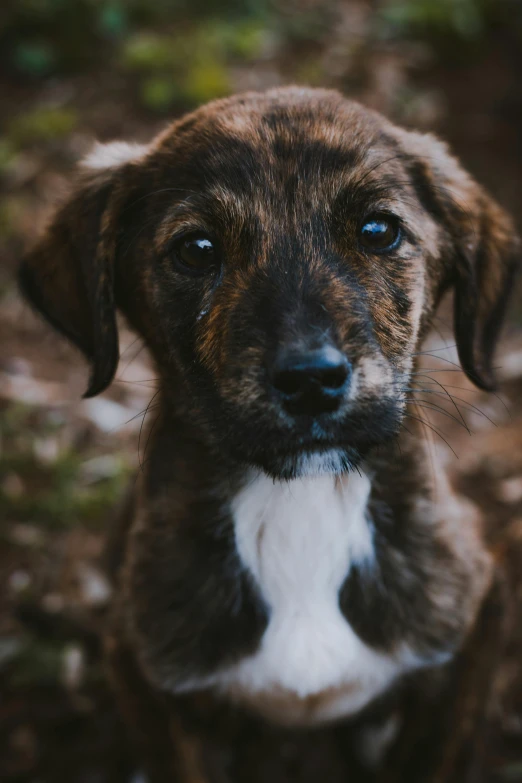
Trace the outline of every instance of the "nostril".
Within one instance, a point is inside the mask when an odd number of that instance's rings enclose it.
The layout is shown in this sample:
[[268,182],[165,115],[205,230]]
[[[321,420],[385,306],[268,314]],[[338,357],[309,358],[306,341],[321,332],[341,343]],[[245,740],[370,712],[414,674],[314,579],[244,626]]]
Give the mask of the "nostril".
[[283,394],[291,396],[299,392],[303,384],[303,376],[300,370],[291,369],[289,370],[282,370],[275,373],[273,381],[275,388]]
[[321,349],[305,353],[291,352],[284,352],[279,355],[274,368],[272,380],[274,387],[287,398],[300,398],[304,395],[313,395],[315,399],[319,395],[332,397],[339,396],[343,392],[350,373],[350,366],[345,356],[332,346],[327,346]]
[[321,383],[323,387],[331,389],[338,389],[345,385],[348,375],[348,368],[346,360],[344,363],[337,366],[324,369],[321,374]]

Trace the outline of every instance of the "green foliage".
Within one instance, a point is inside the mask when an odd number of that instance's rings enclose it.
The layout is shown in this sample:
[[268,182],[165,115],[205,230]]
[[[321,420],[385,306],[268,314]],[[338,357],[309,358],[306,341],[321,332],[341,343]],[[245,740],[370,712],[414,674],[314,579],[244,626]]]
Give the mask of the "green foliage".
[[[194,106],[199,103],[225,95],[231,91],[230,66],[262,56],[267,40],[275,40],[274,31],[286,30],[291,38],[296,23],[299,30],[310,21],[307,14],[299,14],[299,25],[295,21],[295,13],[280,19],[271,0],[108,0],[5,0],[0,33],[0,58],[21,74],[36,79],[66,74],[88,67],[106,67],[126,73],[135,84],[135,94],[146,109],[160,113]],[[25,116],[11,128],[8,139],[17,146],[63,136],[71,130],[74,123],[54,109],[46,115]]]
[[[15,642],[4,661],[0,658],[0,667],[5,668],[8,676],[10,690],[22,692],[36,688],[64,687],[64,678],[65,660],[67,653],[74,641],[68,641],[60,639],[46,639],[33,633],[27,633],[15,640],[0,639],[0,643]],[[86,688],[99,688],[104,681],[102,671],[98,661],[85,659],[85,669],[82,674],[82,685]]]
[[103,34],[109,37],[121,37],[126,33],[129,23],[128,14],[122,2],[109,2],[102,5],[99,12],[98,23],[98,27]]
[[229,25],[223,28],[222,34],[227,43],[227,47],[230,53],[243,60],[249,60],[258,57],[261,53],[266,39],[267,25],[258,19],[241,21],[233,25]]
[[26,205],[24,199],[18,196],[10,196],[3,199],[0,203],[0,238],[7,239],[17,235],[17,230],[21,222],[26,209]]
[[13,119],[8,128],[8,142],[13,146],[18,147],[37,142],[47,142],[67,136],[76,126],[78,119],[77,113],[73,109],[61,107],[37,107]]
[[499,781],[506,781],[506,783],[509,781],[522,781],[522,761],[516,762],[506,765],[497,770],[497,774]]
[[202,27],[210,20],[220,18],[221,31],[238,56],[249,57],[259,49],[259,20],[268,18],[268,3],[239,0],[95,0],[5,0],[1,12],[0,52],[17,70],[29,76],[40,77],[55,72],[66,72],[103,60],[110,60],[118,51],[119,41],[123,42],[124,60],[131,65],[154,65],[161,60],[164,65],[169,58],[162,48],[160,38],[150,31],[154,29],[171,29],[178,42],[183,40],[186,27]]
[[139,78],[139,95],[142,102],[147,108],[162,112],[167,111],[176,103],[192,106],[227,94],[231,89],[228,73],[228,62],[239,50],[253,52],[258,50],[260,34],[259,30],[254,34],[254,27],[242,24],[237,27],[215,23],[207,23],[187,28],[182,34],[141,33],[130,37],[122,47],[121,64],[125,69],[136,73]]
[[516,23],[521,21],[520,11],[515,0],[389,0],[383,4],[381,11],[381,19],[389,35],[393,35],[395,31],[402,32],[422,33],[433,36],[456,38],[466,41],[476,40],[486,34],[491,23],[502,19]]
[[0,138],[0,172],[4,171],[10,164],[13,158],[16,153],[15,145],[6,138]]
[[33,637],[27,637],[23,642],[18,653],[9,664],[9,680],[11,688],[18,689],[24,689],[34,687],[43,687],[59,683],[63,666],[63,645],[53,641],[48,641]]
[[7,477],[14,476],[22,491],[13,492],[8,480],[0,484],[0,516],[15,522],[25,522],[44,526],[50,529],[59,529],[80,523],[95,527],[103,523],[106,515],[121,495],[131,471],[130,467],[123,457],[114,459],[111,471],[94,480],[84,475],[83,466],[92,455],[88,453],[81,454],[71,447],[59,449],[56,458],[48,462],[42,462],[34,447],[37,438],[48,438],[54,436],[58,439],[60,427],[49,418],[25,405],[10,405],[0,415],[0,437],[4,446],[0,458],[0,475]]
[[174,38],[151,32],[152,33],[139,33],[132,36],[124,43],[121,56],[121,61],[124,68],[139,72],[145,72],[164,71],[176,67],[179,63],[180,54]]
[[14,48],[13,57],[13,62],[18,70],[32,76],[44,76],[52,72],[56,67],[56,56],[52,46],[47,42],[29,39],[20,41]]
[[296,69],[296,82],[306,84],[312,86],[322,86],[324,83],[325,75],[323,66],[320,59],[314,59],[310,58]]
[[449,28],[466,37],[480,32],[482,24],[482,15],[479,6],[483,4],[478,0],[399,0],[399,2],[391,2],[385,10],[385,15],[388,21],[403,28],[418,26],[429,28]]
[[143,79],[140,84],[139,95],[142,104],[147,108],[153,111],[161,113],[167,112],[176,102],[180,95],[180,91],[175,81],[170,77],[161,75]]
[[[0,178],[11,171],[18,152],[17,146],[9,139],[0,137]],[[7,204],[8,200],[6,197],[3,202],[0,202],[0,233],[5,233],[6,223],[6,218],[8,218],[11,212],[11,207]],[[9,228],[6,232],[10,233]]]
[[230,92],[230,85],[227,71],[224,64],[209,57],[206,61],[203,58],[200,62],[196,62],[187,72],[184,84],[184,91],[187,102],[196,105],[225,95]]
[[[296,0],[276,4],[271,0],[4,0],[0,14],[0,57],[20,73],[33,78],[68,73],[84,67],[121,65],[124,70],[140,74],[138,92],[147,107],[162,110],[194,87],[194,102],[199,95],[214,97],[223,93],[229,80],[224,74],[232,61],[249,61],[262,53],[268,34],[289,46],[315,45],[328,40],[337,19],[335,3],[309,5]],[[491,24],[500,23],[522,29],[522,5],[519,0],[379,0],[372,24],[375,31],[388,38],[410,34],[450,41],[472,42],[485,36]],[[198,61],[195,74],[188,77],[188,87],[167,88],[166,76],[179,77],[176,69],[189,68],[195,56]],[[207,71],[215,65],[217,74],[211,79]],[[318,78],[312,68],[312,78]]]

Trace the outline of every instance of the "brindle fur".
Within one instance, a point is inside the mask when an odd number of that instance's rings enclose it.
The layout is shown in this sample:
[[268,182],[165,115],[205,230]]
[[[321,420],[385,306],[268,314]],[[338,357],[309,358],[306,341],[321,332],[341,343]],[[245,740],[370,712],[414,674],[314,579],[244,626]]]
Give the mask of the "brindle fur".
[[[257,781],[248,760],[248,732],[268,732],[267,747],[274,748],[273,730],[209,696],[166,697],[161,690],[207,674],[256,650],[270,614],[241,564],[234,545],[230,500],[245,480],[245,465],[255,465],[277,478],[292,478],[297,472],[296,452],[307,447],[309,422],[295,426],[286,445],[265,370],[281,341],[312,346],[327,332],[359,370],[357,404],[326,428],[328,440],[343,448],[344,470],[356,469],[363,459],[374,480],[370,508],[377,554],[371,569],[352,568],[340,593],[340,609],[365,643],[387,652],[406,642],[417,655],[441,659],[439,670],[415,675],[413,692],[405,685],[343,727],[338,779],[371,779],[348,749],[350,740],[389,703],[391,711],[434,681],[438,700],[445,671],[451,680],[454,665],[441,664],[462,648],[491,582],[491,565],[476,516],[464,517],[442,501],[449,488],[438,485],[414,421],[411,433],[403,427],[408,387],[418,351],[443,293],[455,288],[455,328],[460,360],[469,377],[482,389],[493,386],[492,357],[514,271],[517,242],[510,220],[434,137],[401,130],[377,114],[330,91],[284,88],[262,94],[252,93],[215,102],[174,123],[136,158],[103,170],[83,170],[75,190],[20,269],[24,293],[50,322],[84,352],[92,367],[88,396],[101,392],[113,378],[119,360],[115,311],[118,307],[151,350],[159,374],[159,414],[150,437],[144,469],[114,541],[111,560],[116,599],[106,648],[122,704],[139,738],[152,781]],[[171,238],[193,228],[214,236],[227,260],[219,279],[187,277],[174,270]],[[356,227],[369,211],[398,213],[406,240],[399,250],[376,258],[360,250],[356,240]],[[408,742],[398,743],[385,772],[395,782],[411,764]],[[313,735],[339,753],[339,728]],[[312,769],[287,774],[304,782]],[[447,780],[433,761],[433,781]],[[222,748],[236,746],[235,761]],[[423,706],[435,699],[418,697]]]

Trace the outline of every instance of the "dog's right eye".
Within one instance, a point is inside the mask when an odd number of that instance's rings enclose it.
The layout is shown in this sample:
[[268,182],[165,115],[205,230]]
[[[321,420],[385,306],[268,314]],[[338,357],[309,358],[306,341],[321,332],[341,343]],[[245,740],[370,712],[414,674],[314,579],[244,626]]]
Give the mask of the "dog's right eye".
[[193,234],[193,235],[183,237],[176,242],[173,248],[174,255],[181,270],[190,274],[204,274],[217,266],[217,256],[214,245],[208,237],[202,234],[200,235]]

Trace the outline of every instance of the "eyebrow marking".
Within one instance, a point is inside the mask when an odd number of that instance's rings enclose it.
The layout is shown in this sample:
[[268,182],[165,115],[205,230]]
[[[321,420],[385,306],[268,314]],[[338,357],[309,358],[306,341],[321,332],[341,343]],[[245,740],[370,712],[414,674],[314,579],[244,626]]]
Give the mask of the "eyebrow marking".
[[160,223],[154,238],[154,247],[157,252],[163,252],[168,246],[174,235],[190,231],[202,231],[210,233],[207,221],[201,211],[195,214],[189,211],[191,207],[197,206],[198,199],[191,195],[171,208]]

